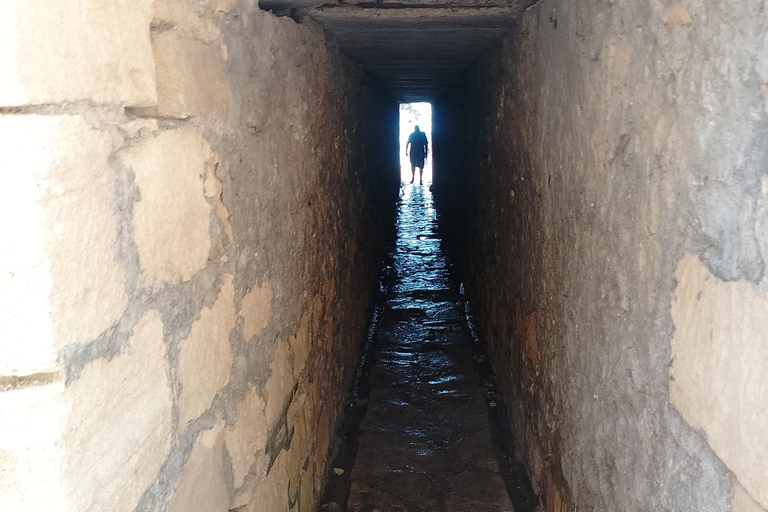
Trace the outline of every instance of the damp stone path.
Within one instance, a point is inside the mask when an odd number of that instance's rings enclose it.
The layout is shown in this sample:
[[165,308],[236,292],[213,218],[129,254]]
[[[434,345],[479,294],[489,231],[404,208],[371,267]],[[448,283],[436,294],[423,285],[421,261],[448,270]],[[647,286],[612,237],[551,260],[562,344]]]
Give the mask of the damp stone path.
[[394,251],[382,279],[384,291],[382,315],[377,327],[374,360],[369,379],[370,390],[367,412],[360,426],[358,449],[350,477],[350,491],[347,509],[351,512],[504,512],[513,510],[492,446],[487,404],[481,392],[481,380],[475,371],[472,358],[472,341],[456,283],[452,282],[437,232],[436,216],[431,193],[427,186],[406,185],[402,191]]

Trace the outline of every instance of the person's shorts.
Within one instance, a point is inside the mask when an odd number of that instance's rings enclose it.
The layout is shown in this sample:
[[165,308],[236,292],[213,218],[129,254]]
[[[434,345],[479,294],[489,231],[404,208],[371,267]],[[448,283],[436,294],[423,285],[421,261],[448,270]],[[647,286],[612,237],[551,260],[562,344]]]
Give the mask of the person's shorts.
[[410,156],[410,160],[411,164],[415,167],[423,168],[425,160],[424,156],[411,154]]

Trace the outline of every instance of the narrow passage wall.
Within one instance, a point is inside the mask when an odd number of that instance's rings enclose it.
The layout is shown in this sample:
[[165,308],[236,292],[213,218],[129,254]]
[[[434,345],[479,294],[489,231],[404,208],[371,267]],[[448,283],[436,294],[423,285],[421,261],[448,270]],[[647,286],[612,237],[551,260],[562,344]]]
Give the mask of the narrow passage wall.
[[260,11],[252,0],[9,1],[0,2],[0,150],[5,191],[0,257],[0,509],[9,511],[310,511],[316,507],[336,424],[362,341],[397,190],[397,103],[374,86],[310,21],[301,25]]
[[482,335],[487,338],[509,404],[520,457],[527,463],[546,510],[655,511],[760,511],[768,508],[768,173],[768,14],[764,1],[619,2],[543,0],[527,11],[502,45],[471,68],[461,85],[434,104],[435,187],[442,220],[458,258]]

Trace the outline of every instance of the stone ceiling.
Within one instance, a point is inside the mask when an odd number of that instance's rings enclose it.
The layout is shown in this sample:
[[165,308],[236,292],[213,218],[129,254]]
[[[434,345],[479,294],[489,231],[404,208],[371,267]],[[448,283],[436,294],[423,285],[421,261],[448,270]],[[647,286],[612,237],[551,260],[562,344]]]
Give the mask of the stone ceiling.
[[278,14],[290,14],[299,19],[308,17],[318,22],[330,37],[338,41],[343,51],[364,68],[376,80],[391,91],[401,101],[429,101],[450,87],[470,64],[499,40],[521,12],[534,2],[530,0],[504,0],[497,2],[478,0],[449,1],[445,0],[421,0],[323,3],[316,0],[263,0],[259,5]]

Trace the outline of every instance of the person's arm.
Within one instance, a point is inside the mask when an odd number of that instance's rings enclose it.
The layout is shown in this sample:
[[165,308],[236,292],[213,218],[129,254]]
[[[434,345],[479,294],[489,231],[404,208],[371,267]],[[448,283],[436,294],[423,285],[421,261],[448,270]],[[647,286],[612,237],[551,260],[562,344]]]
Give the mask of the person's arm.
[[425,142],[424,147],[424,154],[425,160],[429,152],[428,147],[428,142]]
[[409,152],[411,144],[410,140],[408,143],[407,141],[405,152],[406,156],[409,156]]

